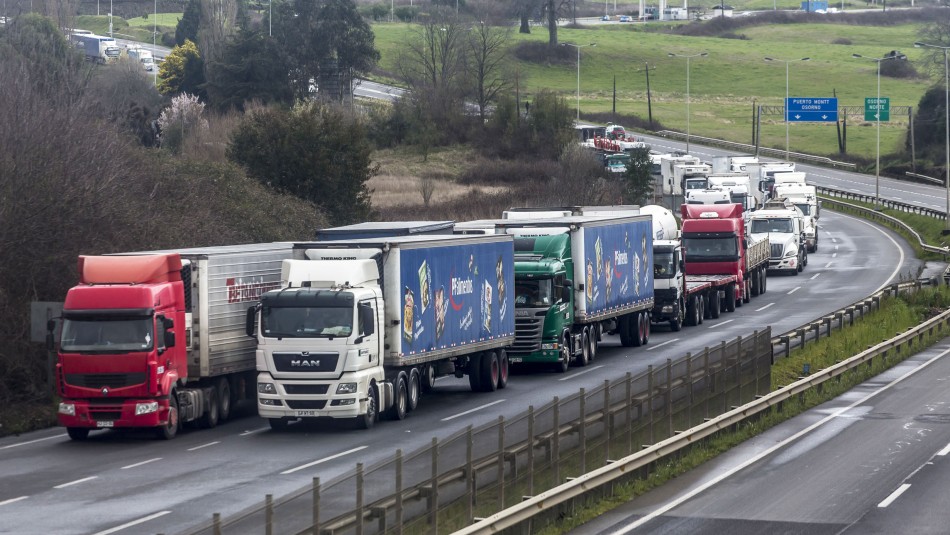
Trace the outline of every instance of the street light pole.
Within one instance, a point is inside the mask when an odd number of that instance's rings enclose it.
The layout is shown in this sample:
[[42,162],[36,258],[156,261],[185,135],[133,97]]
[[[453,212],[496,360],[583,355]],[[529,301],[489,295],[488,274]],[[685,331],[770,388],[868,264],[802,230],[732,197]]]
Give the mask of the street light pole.
[[943,234],[950,234],[950,64],[948,64],[948,50],[950,50],[950,46],[933,45],[916,41],[913,46],[939,49],[943,50],[944,55],[945,77],[945,148],[946,206],[945,227]]
[[592,47],[596,46],[596,43],[591,43],[587,45],[580,45],[569,43],[563,43],[562,46],[569,46],[574,47],[577,51],[577,59],[576,63],[577,67],[577,78],[576,101],[576,121],[580,122],[579,121],[579,99],[580,77],[580,48],[589,46]]
[[868,58],[856,53],[851,55],[855,58],[867,59],[876,62],[877,70],[877,94],[876,105],[877,109],[876,118],[876,162],[875,185],[875,210],[881,210],[879,191],[880,173],[880,133],[881,111],[880,84],[880,70],[881,62],[890,59],[895,59],[899,56],[886,56],[882,58]]
[[786,67],[786,89],[785,100],[783,105],[786,135],[786,161],[790,161],[789,138],[789,112],[788,108],[789,90],[789,64],[793,61],[809,61],[810,57],[801,58],[798,60],[782,60],[769,57],[765,57],[764,60],[771,62],[775,61],[784,62]]
[[690,126],[690,62],[691,58],[708,56],[708,52],[697,53],[699,54],[685,55],[672,53],[668,53],[668,57],[679,57],[686,58],[687,62],[686,63],[686,153],[689,154]]

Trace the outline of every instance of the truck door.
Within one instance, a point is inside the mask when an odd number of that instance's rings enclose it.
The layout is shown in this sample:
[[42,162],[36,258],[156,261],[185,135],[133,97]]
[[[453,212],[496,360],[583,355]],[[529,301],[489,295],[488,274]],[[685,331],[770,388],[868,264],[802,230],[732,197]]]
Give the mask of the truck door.
[[[357,308],[357,320],[358,336],[362,337],[363,341],[367,347],[373,348],[369,356],[369,362],[372,363],[382,355],[382,342],[383,336],[380,332],[383,322],[375,299],[367,299],[359,302]],[[444,314],[440,316],[444,319]]]

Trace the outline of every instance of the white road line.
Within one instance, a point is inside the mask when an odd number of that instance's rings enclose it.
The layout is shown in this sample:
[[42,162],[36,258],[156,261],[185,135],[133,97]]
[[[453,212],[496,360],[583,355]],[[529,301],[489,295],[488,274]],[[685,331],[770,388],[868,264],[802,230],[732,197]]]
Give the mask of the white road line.
[[658,348],[677,341],[679,340],[679,338],[675,338],[670,340],[651,346],[646,350],[651,351]]
[[829,262],[829,263],[824,267],[829,268],[832,266],[833,262]]
[[27,499],[30,496],[21,496],[21,497],[10,499],[0,502],[0,506],[1,506],[13,503]]
[[788,292],[787,291],[787,295],[790,295],[794,293],[801,288],[800,286],[794,288]]
[[833,252],[832,258],[836,258],[837,254],[837,252],[835,252],[834,254]]
[[612,533],[612,535],[624,535],[663,515],[741,471],[795,442],[831,421],[835,420],[855,407],[865,404],[871,399],[926,368],[930,365],[948,354],[950,350],[945,350],[923,364],[875,391],[845,407],[838,410],[800,431],[730,469],[711,480],[669,502],[632,522],[623,528]]
[[155,458],[133,464],[125,466],[121,468],[122,470],[129,469],[137,467],[157,461],[161,460],[163,458]]
[[772,302],[760,308],[756,309],[756,312],[764,310],[774,305],[776,303]]
[[910,488],[911,484],[903,484],[884,500],[878,504],[878,508],[886,508],[899,497],[903,493]]
[[578,372],[570,376],[559,379],[559,381],[563,381],[572,379],[590,372],[603,367],[603,365],[599,365],[601,366],[596,366],[588,368],[583,371]]
[[368,448],[368,446],[361,446],[328,457],[281,472],[282,475],[290,474],[334,459]]
[[840,247],[836,245],[834,248],[836,250],[840,249],[838,248]]
[[165,510],[133,521],[99,532],[93,535],[109,535],[117,532],[129,527],[144,523],[171,513],[171,511]]
[[821,273],[817,273],[811,277],[810,280],[813,280],[820,276]]
[[215,441],[213,442],[187,449],[187,451],[193,451],[201,449],[207,447],[215,445],[220,443],[220,441]]
[[262,432],[270,429],[270,427],[264,427],[259,429],[249,430],[245,431],[238,436],[247,436],[253,434]]
[[714,325],[708,327],[708,329],[713,329],[729,323],[735,320],[731,319],[730,320],[726,320],[718,323]]
[[84,478],[52,487],[56,489],[60,489],[81,483],[92,480],[97,479],[98,476],[92,476]]
[[504,402],[506,400],[503,399],[492,402],[469,410],[449,417],[444,418],[440,421],[447,421],[469,414],[500,403]]
[[949,444],[943,449],[937,453],[937,456],[946,456],[949,452],[950,454],[950,444]]
[[0,447],[0,450],[2,450],[22,446],[53,439],[60,438],[67,436],[66,434],[60,434],[49,437],[23,442]]

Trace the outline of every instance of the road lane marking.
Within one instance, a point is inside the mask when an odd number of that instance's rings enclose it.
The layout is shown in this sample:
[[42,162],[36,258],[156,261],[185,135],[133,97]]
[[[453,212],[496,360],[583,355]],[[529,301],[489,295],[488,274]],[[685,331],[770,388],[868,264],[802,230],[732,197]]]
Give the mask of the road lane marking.
[[830,268],[832,266],[833,262],[828,262],[830,263],[826,264],[826,268]]
[[262,428],[251,430],[247,430],[240,434],[239,436],[247,436],[253,434],[262,432],[270,429],[270,427],[262,427]]
[[0,450],[4,450],[7,449],[35,443],[53,439],[67,436],[65,433],[63,434],[56,435],[49,437],[23,442],[0,447]]
[[726,320],[718,323],[714,325],[708,327],[708,329],[714,329],[731,322],[735,320],[731,319],[730,320]]
[[575,373],[570,376],[559,379],[557,380],[562,381],[569,380],[582,375],[603,367],[603,365],[599,365],[601,366],[596,366],[588,368],[586,370]]
[[837,251],[839,248],[839,246],[835,245],[834,249]]
[[213,442],[187,449],[187,451],[194,451],[211,446],[215,445],[220,443],[220,441],[215,441]]
[[93,535],[109,535],[130,527],[144,523],[163,516],[171,513],[171,511],[165,510],[133,521],[99,532]]
[[937,453],[937,456],[946,456],[949,452],[950,454],[950,444],[949,444],[943,449]]
[[321,459],[281,472],[281,475],[290,474],[322,463],[366,449],[369,446],[361,446]]
[[125,466],[121,468],[122,470],[129,469],[137,467],[157,461],[161,460],[163,458],[155,458],[133,464]]
[[787,291],[787,295],[790,295],[794,293],[800,289],[801,287],[799,286],[794,288],[788,292]]
[[884,500],[878,504],[878,508],[886,508],[899,497],[903,493],[910,488],[911,484],[903,484]]
[[665,514],[730,477],[751,466],[800,439],[851,410],[866,403],[873,398],[917,373],[925,369],[950,353],[950,349],[943,351],[923,364],[899,377],[893,381],[847,406],[839,409],[809,426],[777,443],[698,487],[678,497],[632,522],[622,529],[615,531],[610,535],[624,535],[660,516]]
[[821,273],[817,273],[811,277],[810,280],[813,280],[820,276]]
[[776,303],[772,302],[760,308],[756,309],[756,312],[758,312],[766,309],[774,305]]
[[55,486],[52,488],[59,489],[65,488],[67,487],[78,484],[88,481],[93,480],[98,478],[98,476],[92,476],[66,483]]
[[10,499],[4,501],[0,501],[0,506],[1,506],[13,503],[27,499],[30,496],[21,496],[21,497]]
[[658,348],[677,341],[679,340],[679,338],[675,338],[670,340],[651,346],[646,350],[651,351]]

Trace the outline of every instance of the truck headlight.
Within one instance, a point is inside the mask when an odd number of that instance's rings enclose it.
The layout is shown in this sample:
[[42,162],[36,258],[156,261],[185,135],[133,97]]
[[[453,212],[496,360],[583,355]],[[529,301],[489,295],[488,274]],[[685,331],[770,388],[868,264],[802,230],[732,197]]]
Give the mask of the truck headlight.
[[58,413],[69,416],[75,416],[75,405],[71,403],[60,403],[59,406]]
[[257,387],[258,393],[267,394],[276,394],[276,386],[272,383],[263,383],[259,382]]
[[789,249],[784,255],[786,258],[791,257],[797,256],[798,252],[797,249]]
[[673,311],[673,306],[671,305],[665,305],[661,308],[661,312],[664,313],[672,313]]
[[158,411],[159,405],[157,401],[152,401],[154,402],[136,403],[135,408],[135,415],[140,415],[154,413]]
[[541,344],[541,349],[544,350],[557,350],[558,348],[558,344],[556,343],[549,343],[545,344]]
[[353,394],[357,392],[357,383],[339,383],[336,393],[339,394]]

